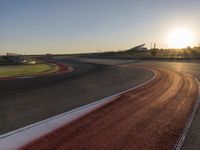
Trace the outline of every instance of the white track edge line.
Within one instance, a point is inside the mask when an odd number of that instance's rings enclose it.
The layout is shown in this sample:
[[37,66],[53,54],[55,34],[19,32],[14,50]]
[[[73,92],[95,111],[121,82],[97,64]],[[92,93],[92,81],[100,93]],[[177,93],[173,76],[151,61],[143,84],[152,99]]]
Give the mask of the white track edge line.
[[181,150],[182,147],[188,132],[192,124],[192,122],[194,118],[198,108],[200,104],[200,83],[198,79],[196,77],[189,73],[186,73],[189,75],[193,77],[196,81],[198,85],[199,90],[198,88],[199,94],[198,92],[198,97],[193,108],[193,110],[191,116],[189,117],[184,129],[183,130],[180,136],[179,137],[179,138],[174,147],[174,150]]
[[[117,93],[113,95],[99,100],[92,103],[87,104],[82,106],[66,112],[49,118],[32,124],[21,128],[4,134],[0,135],[0,143],[1,141],[2,140],[8,138],[13,135],[18,134],[16,133],[26,132],[26,130],[42,125],[56,119],[58,119],[67,115],[74,115],[72,114],[82,110],[83,112],[83,110],[93,106],[96,105],[104,106],[105,105],[108,103],[113,101],[122,94],[130,91],[140,87],[150,82],[155,79],[156,75],[157,75],[155,71],[153,70],[150,71],[153,72],[153,76],[148,80],[134,87],[124,91]],[[82,117],[87,114],[82,114],[84,115],[80,115],[79,117]],[[69,123],[76,119],[77,118],[73,119],[67,123]],[[95,110],[99,108],[100,107],[96,106],[96,107],[97,108],[93,110]],[[54,131],[56,129],[55,127]],[[52,129],[51,133],[53,131]]]
[[19,129],[13,131],[0,135],[0,139],[13,134],[17,132],[21,132],[19,131],[30,128],[34,126],[36,126],[45,122],[49,122],[47,121],[52,120],[65,115],[68,114],[72,113],[77,111],[88,107],[94,105],[98,103],[100,103],[108,99],[110,99],[114,97],[118,96],[122,94],[130,91],[140,87],[150,82],[154,79],[155,79],[156,75],[156,72],[153,71],[154,74],[152,78],[134,87],[129,89],[115,94],[110,96],[96,101],[85,105],[79,107],[72,110],[70,110],[66,112],[60,114],[46,119],[32,124],[25,127],[23,127]]

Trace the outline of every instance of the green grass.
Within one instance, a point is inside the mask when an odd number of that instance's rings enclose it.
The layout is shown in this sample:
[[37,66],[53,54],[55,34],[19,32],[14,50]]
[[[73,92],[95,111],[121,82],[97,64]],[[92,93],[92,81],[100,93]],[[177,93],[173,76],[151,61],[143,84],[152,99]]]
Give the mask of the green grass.
[[51,73],[57,70],[59,68],[55,65],[51,64],[36,64],[34,65],[24,65],[8,66],[1,66],[0,69],[0,77],[12,77],[27,76],[39,74],[46,73]]

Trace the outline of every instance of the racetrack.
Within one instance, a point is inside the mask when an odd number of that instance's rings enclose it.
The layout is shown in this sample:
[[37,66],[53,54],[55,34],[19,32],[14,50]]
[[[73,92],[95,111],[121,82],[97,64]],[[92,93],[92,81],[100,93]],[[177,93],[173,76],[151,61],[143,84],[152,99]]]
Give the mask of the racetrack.
[[110,149],[108,150],[116,149],[135,149],[133,150],[142,149],[160,149],[165,150],[173,149],[179,137],[182,132],[191,113],[198,96],[198,85],[195,79],[191,76],[187,74],[174,71],[167,69],[154,69],[157,75],[155,79],[143,86],[123,94],[113,102],[91,113],[86,116],[67,125],[39,139],[23,148],[23,150],[40,150],[45,149],[60,150],[65,149],[76,150],[81,149],[94,150]]
[[80,62],[72,60],[66,59],[61,60],[55,60],[56,62],[65,64],[73,67],[74,71],[67,74],[62,74],[54,76],[39,77],[33,78],[8,81],[0,81],[0,134],[6,133],[34,123],[51,117],[73,109],[98,100],[130,88],[135,86],[149,79],[153,76],[152,72],[142,69],[127,68],[115,66],[104,65],[100,65],[89,63]]

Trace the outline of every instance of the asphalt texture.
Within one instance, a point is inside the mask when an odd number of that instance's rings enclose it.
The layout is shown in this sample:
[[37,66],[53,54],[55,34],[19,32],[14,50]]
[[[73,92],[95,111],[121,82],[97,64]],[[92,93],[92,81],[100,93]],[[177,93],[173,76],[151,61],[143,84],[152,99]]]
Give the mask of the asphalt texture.
[[[136,65],[145,65],[149,66],[158,67],[165,69],[170,69],[183,73],[188,73],[192,75],[198,79],[200,83],[200,60],[159,60],[155,61],[151,60],[135,60],[134,64],[130,62],[133,60],[126,59],[127,63],[128,66],[132,67]],[[182,150],[199,150],[200,148],[200,108],[199,106],[193,121],[182,147]],[[107,59],[105,62],[107,65],[108,63],[113,65],[115,64],[119,64],[115,61],[111,61],[110,59]],[[100,60],[85,58],[85,62],[87,60],[91,62],[92,62],[92,60],[96,63],[103,62]],[[121,61],[122,59],[118,60]]]
[[153,76],[152,72],[142,69],[126,68],[118,66],[105,65],[101,64],[94,64],[85,62],[81,62],[71,59],[65,58],[57,60],[57,62],[66,64],[71,66],[75,69],[71,73],[53,76],[39,77],[27,79],[14,80],[8,81],[0,81],[0,134],[2,134],[28,125],[45,119],[67,111],[109,96],[113,94],[117,93],[135,86],[149,79]]
[[[186,61],[180,62],[182,61],[177,62],[153,61],[145,61],[139,62],[136,64],[156,66],[163,68],[168,68],[181,72],[189,73],[190,74],[197,78],[199,81],[200,83],[200,61],[195,60],[193,61]],[[199,150],[200,148],[200,107],[198,107],[198,108],[191,126],[185,140],[181,149],[184,150]]]
[[[66,149],[75,150],[81,150],[85,149],[90,150],[136,150],[168,150],[173,149],[192,111],[197,98],[199,89],[198,84],[194,78],[186,73],[182,73],[168,69],[160,69],[152,68],[156,73],[156,77],[148,83],[140,87],[124,93],[118,98],[110,103],[69,124],[25,146],[22,150],[62,150]],[[151,67],[147,68],[151,70]]]

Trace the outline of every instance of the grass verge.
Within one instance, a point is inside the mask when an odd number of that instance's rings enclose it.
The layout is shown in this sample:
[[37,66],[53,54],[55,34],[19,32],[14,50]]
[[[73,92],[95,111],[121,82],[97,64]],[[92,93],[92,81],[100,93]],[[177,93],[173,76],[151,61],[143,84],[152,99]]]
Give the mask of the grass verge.
[[0,69],[0,78],[5,77],[12,77],[27,76],[36,75],[46,73],[51,73],[56,71],[57,69],[58,71],[58,66],[57,66],[53,64],[37,64],[33,65],[24,65],[8,66],[1,66]]

